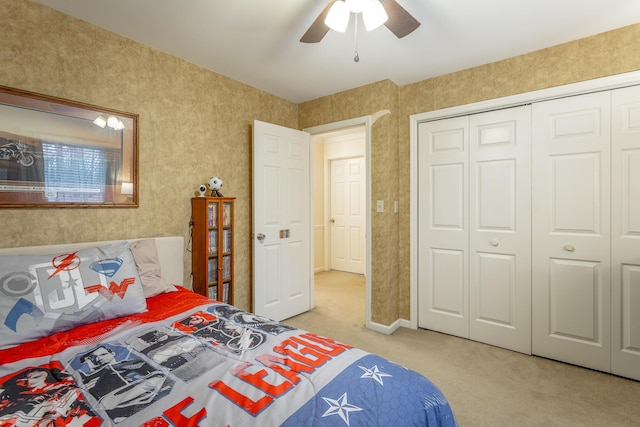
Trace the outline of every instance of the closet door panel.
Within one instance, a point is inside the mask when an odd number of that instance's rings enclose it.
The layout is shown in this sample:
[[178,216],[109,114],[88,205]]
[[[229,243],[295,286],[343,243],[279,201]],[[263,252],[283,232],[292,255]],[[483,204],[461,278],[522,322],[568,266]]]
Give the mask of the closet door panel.
[[600,235],[602,224],[600,214],[604,207],[600,184],[603,180],[601,162],[601,153],[597,153],[583,153],[563,155],[557,154],[549,156],[550,168],[550,197],[552,217],[551,231],[555,233],[572,233],[590,235]]
[[610,118],[610,93],[603,92],[538,103],[533,106],[532,132],[533,138],[533,214],[532,349],[535,354],[606,371],[610,369]]
[[479,114],[470,116],[470,215],[470,284],[470,338],[479,341],[529,354],[531,350],[531,220],[531,130],[530,126],[531,110],[530,105]]
[[478,294],[476,304],[476,315],[474,320],[498,327],[514,328],[516,313],[512,300],[517,293],[515,287],[516,282],[515,277],[516,261],[515,256],[475,252],[477,270],[474,274],[478,284]]
[[418,144],[419,220],[418,275],[419,327],[468,338],[468,152],[468,117],[420,123]]
[[452,164],[432,165],[427,172],[430,173],[431,189],[431,204],[433,207],[430,226],[434,232],[442,232],[446,234],[449,232],[464,232],[466,227],[464,222],[466,218],[464,210],[466,204],[464,199],[465,195],[465,186],[466,172],[464,163],[454,163]]
[[612,373],[640,380],[640,87],[632,87],[612,91],[612,228]]
[[476,162],[475,184],[477,193],[475,209],[477,217],[477,230],[488,232],[503,232],[512,233],[516,231],[516,208],[517,198],[515,191],[517,185],[516,166],[516,158]]
[[465,251],[432,248],[429,266],[431,271],[431,280],[432,284],[429,297],[431,301],[430,310],[435,314],[461,319],[466,318],[464,310],[465,306],[463,297],[465,293],[464,284],[466,275],[463,270]]
[[[550,306],[550,325],[549,332],[552,337],[591,344],[599,345],[603,338],[602,322],[601,318],[603,310],[603,272],[600,263],[584,261],[561,259],[550,259],[550,266],[549,300]],[[569,306],[572,310],[566,310]]]

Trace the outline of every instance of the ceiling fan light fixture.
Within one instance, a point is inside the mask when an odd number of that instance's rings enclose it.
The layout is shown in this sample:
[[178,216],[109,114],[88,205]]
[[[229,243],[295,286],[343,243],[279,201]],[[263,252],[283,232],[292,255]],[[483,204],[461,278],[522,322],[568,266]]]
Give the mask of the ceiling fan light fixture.
[[388,20],[388,16],[385,10],[380,1],[376,0],[364,0],[364,7],[362,11],[362,15],[366,30],[371,31],[377,28],[382,25]]
[[366,4],[369,0],[344,0],[347,6],[351,12],[356,13],[360,13],[367,7]]
[[358,14],[361,14],[367,31],[370,31],[384,24],[388,30],[394,34],[398,39],[403,38],[418,28],[420,24],[412,15],[394,0],[325,0],[326,4],[322,11],[307,30],[300,40],[304,43],[318,43],[331,29],[335,31],[344,32],[349,24],[351,12],[355,14],[355,31],[357,39]]
[[345,32],[348,25],[351,11],[345,2],[341,0],[339,0],[334,2],[334,3],[330,9],[325,20],[325,24],[330,28],[335,31],[341,32]]

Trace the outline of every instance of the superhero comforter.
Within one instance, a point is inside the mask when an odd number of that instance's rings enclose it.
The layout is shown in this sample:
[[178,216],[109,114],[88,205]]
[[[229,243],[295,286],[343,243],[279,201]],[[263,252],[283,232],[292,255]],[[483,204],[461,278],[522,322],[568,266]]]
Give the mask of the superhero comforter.
[[148,298],[148,312],[82,326],[8,349],[0,351],[0,426],[254,426],[454,426],[456,422],[448,402],[438,388],[423,376],[377,356],[324,337],[247,313],[232,306],[215,302],[186,290]]

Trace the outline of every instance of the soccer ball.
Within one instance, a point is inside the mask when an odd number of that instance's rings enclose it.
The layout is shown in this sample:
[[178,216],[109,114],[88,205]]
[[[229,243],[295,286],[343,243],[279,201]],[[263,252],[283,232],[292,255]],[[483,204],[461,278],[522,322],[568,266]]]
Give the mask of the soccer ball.
[[214,196],[221,197],[222,195],[219,191],[223,184],[223,181],[218,177],[210,177],[207,184],[211,191],[211,196]]

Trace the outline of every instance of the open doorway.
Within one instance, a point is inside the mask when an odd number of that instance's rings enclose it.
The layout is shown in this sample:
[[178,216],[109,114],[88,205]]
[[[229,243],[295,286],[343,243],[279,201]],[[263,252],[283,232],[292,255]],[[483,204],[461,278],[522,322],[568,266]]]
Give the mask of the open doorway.
[[312,221],[314,225],[314,271],[335,270],[365,275],[366,255],[366,163],[365,159],[366,153],[365,133],[364,126],[357,126],[312,136],[312,160],[313,166],[312,179],[314,188]]
[[[317,280],[314,289],[318,302],[327,295],[319,296],[319,292],[327,293],[327,289],[317,289],[323,283],[347,283],[352,287],[361,284],[362,290],[358,311],[364,315],[360,322],[366,322],[367,302],[365,290],[365,278],[367,262],[367,177],[367,136],[365,124],[358,124],[311,135],[312,179],[313,190],[312,211],[314,257],[313,264]],[[341,293],[334,286],[334,292]]]

